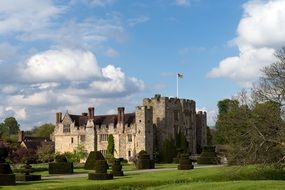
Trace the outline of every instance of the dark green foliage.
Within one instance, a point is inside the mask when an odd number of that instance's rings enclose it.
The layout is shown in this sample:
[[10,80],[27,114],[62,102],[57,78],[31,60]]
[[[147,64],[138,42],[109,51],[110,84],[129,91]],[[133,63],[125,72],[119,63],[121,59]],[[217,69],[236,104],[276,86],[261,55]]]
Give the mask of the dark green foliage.
[[112,166],[112,174],[115,176],[123,176],[124,175],[122,169],[122,167],[120,159],[116,159],[114,162],[114,164]]
[[9,164],[7,163],[0,163],[0,174],[12,174],[12,171]]
[[0,163],[4,163],[6,158],[8,157],[8,149],[4,147],[1,147],[0,150]]
[[50,123],[45,123],[47,124],[44,124],[38,127],[34,127],[31,131],[27,132],[29,133],[29,135],[36,137],[42,137],[49,138],[52,133],[53,133],[55,127],[56,126]]
[[41,175],[29,175],[21,174],[17,174],[16,177],[16,181],[40,181],[41,179]]
[[1,147],[0,150],[0,161],[1,159],[0,166],[0,185],[15,185],[15,175],[13,174],[9,164],[7,163],[5,163],[5,159],[6,159],[8,155],[8,151],[7,148],[3,147]]
[[106,180],[113,179],[113,174],[109,174],[108,175],[107,170],[109,167],[106,160],[96,160],[95,165],[95,173],[89,173],[88,175],[88,179],[91,180]]
[[179,132],[176,136],[176,149],[179,150],[181,151],[179,152],[187,152],[188,148],[188,143],[183,133]]
[[104,160],[104,157],[101,152],[97,151],[91,151],[89,154],[89,155],[85,163],[84,168],[84,169],[89,170],[94,170],[95,168],[96,160]]
[[4,185],[2,186],[7,185],[15,185],[16,183],[15,175],[13,174],[0,174],[0,184],[1,186]]
[[69,163],[61,162],[59,163],[49,163],[49,174],[72,174],[73,172],[73,163]]
[[170,163],[172,162],[174,157],[175,157],[177,153],[176,149],[177,149],[175,145],[175,141],[172,139],[170,140],[165,140],[163,144],[163,147],[160,158],[160,161],[166,163]]
[[88,175],[88,179],[91,180],[109,180],[113,179],[113,174],[103,173],[98,174],[100,173],[89,173]]
[[194,165],[193,167],[192,162],[189,157],[189,154],[181,154],[180,157],[179,161],[178,170],[189,170],[194,168]]
[[142,150],[142,151],[139,152],[138,159],[136,164],[136,168],[139,169],[153,169],[155,168],[155,164],[154,160],[152,160],[151,161],[150,156],[151,155],[147,154],[147,152]]
[[205,146],[200,156],[197,161],[198,164],[219,164],[219,158],[218,158],[216,153],[215,151],[215,147],[213,146]]
[[107,173],[107,170],[109,167],[106,160],[97,160],[95,164],[95,172],[98,173]]
[[113,135],[111,134],[109,135],[108,136],[108,140],[107,153],[111,155],[114,155],[115,148],[114,139]]
[[59,155],[55,155],[55,162],[58,163],[67,163],[67,159],[65,155],[61,154],[57,154]]

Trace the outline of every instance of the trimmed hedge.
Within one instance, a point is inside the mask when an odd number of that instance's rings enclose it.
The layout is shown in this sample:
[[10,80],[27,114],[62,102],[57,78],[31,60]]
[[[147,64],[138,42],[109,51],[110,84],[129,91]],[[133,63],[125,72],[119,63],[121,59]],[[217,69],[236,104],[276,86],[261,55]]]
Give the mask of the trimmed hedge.
[[16,177],[16,181],[37,181],[41,180],[41,175],[29,175],[21,174],[17,174]]
[[215,147],[213,146],[207,146],[206,148],[205,146],[200,156],[197,160],[197,163],[200,164],[219,164],[220,162],[215,151]]
[[84,169],[87,170],[93,170],[95,169],[95,165],[97,160],[105,160],[105,159],[101,152],[97,151],[91,151],[89,154],[84,166]]
[[146,151],[140,151],[136,165],[136,168],[139,169],[154,169],[155,167],[155,161],[150,159],[150,155],[147,154]]
[[88,175],[88,179],[91,180],[109,180],[113,179],[113,174],[103,173],[89,173]]
[[91,180],[106,180],[113,179],[113,174],[109,174],[108,175],[107,170],[109,167],[106,160],[97,160],[95,163],[95,173],[89,173],[88,175],[88,179]]
[[182,154],[180,157],[179,161],[178,170],[189,170],[194,168],[194,167],[192,163],[192,162],[189,157],[189,154]]
[[67,163],[61,162],[63,163],[49,163],[49,174],[72,174],[73,172],[73,163]]
[[0,174],[0,185],[16,185],[15,174]]
[[11,169],[9,164],[7,163],[0,163],[0,174],[12,174],[13,173]]
[[118,159],[117,158],[114,162],[114,164],[112,166],[112,174],[115,176],[123,176],[124,175],[122,169],[121,161]]

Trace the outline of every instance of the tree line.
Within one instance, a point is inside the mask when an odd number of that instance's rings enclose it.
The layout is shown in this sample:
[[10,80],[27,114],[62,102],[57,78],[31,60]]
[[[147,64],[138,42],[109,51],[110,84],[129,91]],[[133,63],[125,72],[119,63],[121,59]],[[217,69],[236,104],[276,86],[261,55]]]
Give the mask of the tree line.
[[229,163],[236,164],[250,164],[254,163],[269,164],[279,164],[284,163],[285,157],[285,116],[284,112],[285,100],[285,47],[276,52],[275,56],[277,61],[262,69],[262,77],[253,86],[249,91],[242,90],[239,95],[231,99],[225,99],[218,102],[218,113],[216,125],[216,134],[215,139],[216,143],[226,145],[227,149],[227,156]]

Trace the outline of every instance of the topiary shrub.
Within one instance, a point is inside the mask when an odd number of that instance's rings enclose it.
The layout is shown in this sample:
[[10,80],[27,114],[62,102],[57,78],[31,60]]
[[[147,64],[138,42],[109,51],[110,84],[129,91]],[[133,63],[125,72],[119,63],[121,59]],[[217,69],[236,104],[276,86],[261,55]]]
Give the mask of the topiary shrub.
[[0,147],[0,185],[14,185],[16,184],[15,175],[13,174],[9,164],[5,162],[6,159],[8,155],[8,149],[4,147]]
[[93,170],[95,169],[95,165],[97,160],[105,160],[105,159],[101,152],[99,151],[91,151],[89,154],[84,166],[84,169],[89,170]]
[[197,160],[197,163],[200,164],[218,164],[220,163],[216,153],[215,150],[215,146],[205,146],[200,156]]
[[27,161],[23,168],[20,172],[21,172],[21,174],[17,174],[16,177],[16,181],[37,181],[41,180],[41,175],[32,175],[30,174],[34,172],[34,171],[31,166],[29,161]]
[[55,163],[49,163],[49,174],[72,174],[73,172],[74,167],[73,166],[73,162],[67,162],[66,156],[64,155],[56,155],[55,158]]
[[180,157],[179,161],[178,170],[189,170],[194,168],[194,167],[191,160],[190,161],[189,154],[181,154]]
[[65,155],[61,154],[57,154],[59,155],[55,155],[55,162],[58,163],[67,163],[67,159]]
[[122,167],[120,159],[115,159],[114,164],[112,166],[112,174],[115,176],[123,176],[124,175],[122,169]]
[[139,152],[138,157],[136,164],[136,168],[139,169],[153,169],[155,168],[155,164],[154,160],[152,160],[151,161],[150,156],[151,155],[147,154],[147,152],[143,150]]
[[113,179],[113,174],[111,174],[107,173],[107,170],[109,167],[106,160],[97,160],[95,163],[95,173],[89,173],[88,175],[88,179],[91,180],[106,180]]

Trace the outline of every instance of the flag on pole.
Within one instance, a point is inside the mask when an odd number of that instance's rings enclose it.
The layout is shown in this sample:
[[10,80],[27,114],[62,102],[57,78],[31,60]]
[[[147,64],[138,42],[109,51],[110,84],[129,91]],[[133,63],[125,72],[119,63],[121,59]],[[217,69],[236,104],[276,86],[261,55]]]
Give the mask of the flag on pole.
[[181,73],[179,73],[177,74],[178,78],[182,78],[181,79],[183,78],[183,74]]

